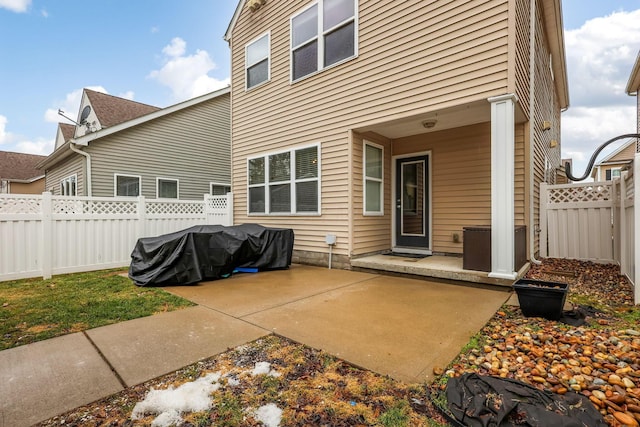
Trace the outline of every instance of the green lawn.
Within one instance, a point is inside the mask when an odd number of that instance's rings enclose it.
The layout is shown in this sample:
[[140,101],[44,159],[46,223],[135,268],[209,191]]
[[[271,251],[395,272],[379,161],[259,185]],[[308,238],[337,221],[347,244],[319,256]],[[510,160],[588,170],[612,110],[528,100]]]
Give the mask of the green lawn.
[[130,279],[120,276],[124,271],[119,269],[56,276],[49,280],[33,279],[0,282],[0,350],[6,349],[66,334],[154,314],[159,312],[170,311],[193,305],[191,302],[168,293],[159,288],[143,288],[135,286]]

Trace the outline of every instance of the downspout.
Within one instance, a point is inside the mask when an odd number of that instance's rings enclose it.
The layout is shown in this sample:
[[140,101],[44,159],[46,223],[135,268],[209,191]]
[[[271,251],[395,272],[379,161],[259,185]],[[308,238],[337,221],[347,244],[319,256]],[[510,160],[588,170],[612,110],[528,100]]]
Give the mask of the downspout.
[[529,66],[530,76],[529,99],[529,151],[530,149],[529,158],[530,163],[529,205],[530,225],[529,229],[530,233],[530,261],[534,264],[540,265],[542,261],[535,259],[535,243],[536,231],[534,209],[534,191],[535,181],[534,183],[535,167],[534,163],[535,157],[535,97],[535,44],[536,40],[535,36],[536,20],[536,0],[530,0],[530,62]]
[[90,154],[75,147],[75,143],[74,140],[70,140],[70,146],[71,151],[78,153],[86,158],[86,175],[85,180],[87,192],[87,197],[92,197],[92,182],[91,178],[92,174],[91,165],[91,158]]

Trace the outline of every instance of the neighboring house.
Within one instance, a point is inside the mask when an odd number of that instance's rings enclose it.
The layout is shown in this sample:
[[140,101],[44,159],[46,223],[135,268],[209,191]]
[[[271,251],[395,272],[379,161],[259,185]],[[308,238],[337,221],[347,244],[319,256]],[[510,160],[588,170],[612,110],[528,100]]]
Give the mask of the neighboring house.
[[84,89],[76,126],[59,123],[54,152],[39,165],[46,173],[46,188],[55,195],[90,196],[143,196],[150,198],[202,199],[204,193],[225,194],[230,190],[230,92],[228,88],[185,101],[162,109],[90,90]]
[[[638,92],[640,89],[640,51],[636,58],[636,60],[632,69],[626,89],[626,93],[631,96],[636,96],[636,132],[640,134],[640,96],[638,96]],[[640,152],[640,141],[636,141],[636,152]]]
[[37,164],[47,157],[45,156],[36,155],[14,152],[0,151],[0,194],[39,194],[43,192],[45,187],[45,180],[44,173],[36,168]]
[[516,277],[514,262],[514,225],[527,225],[529,256],[538,251],[539,184],[560,166],[560,112],[569,105],[560,0],[427,1],[323,0],[240,0],[225,36],[230,45],[232,60],[232,161],[235,223],[251,222],[295,229],[295,261],[327,265],[330,235],[336,235],[332,261],[347,268],[354,258],[387,251],[454,254],[463,253],[462,231],[465,226],[491,225],[492,256],[490,277],[509,280]]
[[636,139],[629,139],[617,149],[595,164],[591,174],[591,177],[596,181],[608,181],[614,178],[618,178],[621,176],[621,172],[629,168],[633,162],[633,159],[636,152]]

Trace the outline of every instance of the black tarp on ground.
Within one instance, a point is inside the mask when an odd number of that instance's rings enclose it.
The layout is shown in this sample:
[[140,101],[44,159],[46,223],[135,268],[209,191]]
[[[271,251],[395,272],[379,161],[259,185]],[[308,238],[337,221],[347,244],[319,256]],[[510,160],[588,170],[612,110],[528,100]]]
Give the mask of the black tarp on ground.
[[196,283],[200,281],[218,279],[230,274],[237,268],[277,269],[288,268],[291,262],[294,238],[293,230],[269,228],[256,224],[245,224],[237,226],[203,225],[156,237],[139,238],[131,255],[132,259],[129,270],[129,277],[139,286],[187,285]]
[[588,398],[580,394],[573,392],[562,395],[546,391],[542,391],[525,383],[510,379],[468,373],[456,378],[452,378],[447,382],[446,393],[449,409],[458,421],[468,427],[497,427],[518,426],[541,427],[607,427],[601,415]]

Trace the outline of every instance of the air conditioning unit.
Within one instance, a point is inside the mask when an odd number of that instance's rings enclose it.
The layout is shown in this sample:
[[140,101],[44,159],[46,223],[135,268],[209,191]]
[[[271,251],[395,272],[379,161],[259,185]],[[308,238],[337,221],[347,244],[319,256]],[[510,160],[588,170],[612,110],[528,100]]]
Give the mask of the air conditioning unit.
[[247,0],[247,4],[249,8],[252,12],[254,12],[260,8],[260,7],[266,3],[266,0]]

